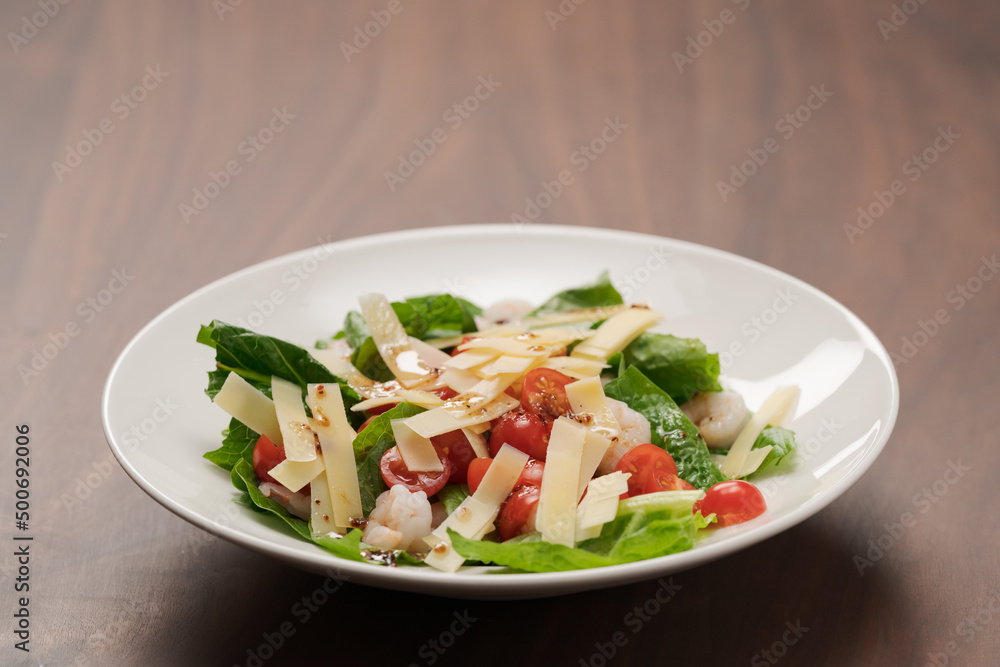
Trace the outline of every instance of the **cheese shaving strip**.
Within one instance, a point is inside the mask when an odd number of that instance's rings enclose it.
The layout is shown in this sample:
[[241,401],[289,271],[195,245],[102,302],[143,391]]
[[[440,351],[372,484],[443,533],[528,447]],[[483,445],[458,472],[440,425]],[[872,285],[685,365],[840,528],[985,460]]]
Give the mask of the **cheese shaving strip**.
[[345,380],[352,389],[362,396],[367,398],[372,397],[377,384],[354,367],[348,358],[342,356],[334,350],[328,349],[310,349],[309,352],[313,358],[323,365],[334,375]]
[[751,450],[753,443],[768,424],[784,423],[792,417],[791,413],[798,401],[799,389],[796,385],[777,388],[764,402],[736,438],[720,468],[725,475],[731,478],[743,477],[754,472],[763,460],[769,449]]
[[587,487],[587,494],[580,503],[577,513],[576,530],[576,542],[598,537],[604,524],[614,519],[617,513],[620,494],[628,492],[627,481],[631,474],[617,471],[590,481]]
[[317,458],[316,439],[313,432],[310,428],[303,404],[301,389],[298,385],[273,375],[271,382],[272,395],[287,459],[302,462],[312,461]]
[[501,449],[488,469],[475,493],[464,500],[424,541],[432,548],[423,562],[437,569],[448,572],[456,572],[466,560],[453,549],[447,532],[449,528],[469,539],[480,539],[494,528],[493,524],[500,507],[512,490],[528,459],[526,454],[505,444]]
[[553,425],[547,450],[536,517],[536,526],[541,533],[543,541],[573,547],[575,540],[576,513],[580,478],[582,474],[581,468],[586,430],[570,420],[560,417]]
[[417,434],[402,420],[397,419],[390,422],[398,451],[408,470],[418,472],[440,472],[444,470],[443,464],[430,440]]
[[608,405],[600,377],[590,377],[565,385],[566,394],[571,407],[578,420],[593,430],[609,438],[620,436],[621,428]]
[[426,408],[432,408],[442,405],[444,401],[437,395],[426,391],[405,389],[401,388],[389,395],[370,398],[355,405],[350,409],[355,412],[360,412],[386,405],[399,403],[405,401]]
[[405,386],[411,387],[430,378],[430,369],[411,346],[409,337],[386,297],[381,294],[365,294],[359,298],[362,314],[378,351],[388,368],[399,382]]
[[[337,384],[310,384],[307,388],[307,402],[313,414],[312,427],[318,436],[323,460],[326,465],[325,474],[321,473],[312,483],[314,518],[317,507],[316,498],[320,499],[320,505],[328,505],[329,509],[325,514],[332,517],[333,526],[338,530],[347,530],[351,525],[351,518],[363,518],[359,484],[353,449],[353,441],[356,435],[348,420],[340,389]],[[325,520],[320,524],[313,523],[314,527],[328,525]],[[325,487],[325,493],[317,492],[317,487]]]
[[505,394],[501,394],[492,402],[472,413],[462,414],[456,414],[441,406],[413,416],[405,420],[406,424],[415,432],[423,437],[428,438],[455,430],[474,427],[481,424],[488,428],[490,421],[519,405],[519,401]]
[[282,435],[277,418],[274,403],[271,399],[251,385],[235,372],[231,372],[227,377],[222,387],[213,400],[216,405],[257,433],[265,436],[273,443],[280,446],[283,442]]
[[570,356],[594,359],[604,362],[611,356],[623,350],[630,342],[647,329],[654,325],[662,316],[656,311],[646,308],[633,307],[617,313],[605,321],[590,338],[576,346]]
[[549,357],[542,365],[542,367],[557,370],[574,379],[581,379],[600,375],[603,370],[609,366],[601,361],[581,357],[561,356],[556,357]]

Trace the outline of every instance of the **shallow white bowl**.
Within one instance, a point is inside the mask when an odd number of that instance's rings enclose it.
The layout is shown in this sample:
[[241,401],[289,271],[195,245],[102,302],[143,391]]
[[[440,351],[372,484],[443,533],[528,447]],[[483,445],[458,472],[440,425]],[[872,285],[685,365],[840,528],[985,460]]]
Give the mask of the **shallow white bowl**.
[[[812,516],[847,490],[871,465],[888,439],[898,412],[899,388],[890,357],[870,329],[845,307],[818,290],[782,272],[729,253],[662,237],[596,229],[553,226],[486,225],[438,228],[377,235],[314,247],[249,267],[198,290],[161,313],[128,344],[110,372],[103,398],[103,421],[110,446],[126,472],[157,502],[206,531],[305,569],[379,587],[466,598],[505,599],[540,597],[617,585],[660,576],[702,564],[764,540]],[[390,568],[341,560],[281,527],[280,522],[236,504],[228,474],[201,457],[218,446],[229,418],[205,397],[206,371],[214,367],[214,351],[194,342],[199,326],[217,318],[307,346],[337,331],[362,292],[383,292],[391,299],[449,291],[483,305],[509,297],[539,302],[561,289],[591,282],[606,268],[628,302],[646,301],[666,316],[656,330],[704,340],[710,351],[720,351],[725,384],[742,392],[752,410],[778,385],[800,384],[803,394],[794,423],[800,447],[794,471],[757,482],[769,502],[766,514],[748,523],[716,531],[690,551],[626,565],[562,573],[496,575],[484,566],[449,574],[422,567]]]

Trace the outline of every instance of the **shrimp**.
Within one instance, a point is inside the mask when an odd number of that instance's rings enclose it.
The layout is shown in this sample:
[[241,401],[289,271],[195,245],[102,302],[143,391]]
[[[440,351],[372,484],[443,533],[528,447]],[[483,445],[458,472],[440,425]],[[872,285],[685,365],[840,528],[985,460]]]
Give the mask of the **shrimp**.
[[309,493],[297,492],[292,492],[282,485],[270,482],[264,482],[259,485],[260,490],[264,496],[273,500],[286,509],[289,513],[308,521],[311,513],[310,501],[311,499]]
[[599,474],[608,474],[613,472],[618,462],[628,451],[637,446],[651,441],[651,427],[649,421],[640,413],[630,408],[626,403],[606,397],[607,404],[621,427],[621,434],[613,439],[597,470]]
[[501,324],[521,319],[535,307],[528,302],[523,300],[510,299],[497,302],[486,308],[481,316],[492,324]]
[[403,550],[426,551],[427,547],[421,539],[431,533],[432,517],[432,509],[424,491],[411,492],[403,486],[396,484],[377,498],[375,509],[371,512],[365,527],[363,541],[367,544],[380,549],[389,550],[398,549]]
[[701,393],[681,406],[682,411],[694,422],[707,445],[714,448],[729,448],[749,420],[750,414],[742,397],[739,393],[731,391]]

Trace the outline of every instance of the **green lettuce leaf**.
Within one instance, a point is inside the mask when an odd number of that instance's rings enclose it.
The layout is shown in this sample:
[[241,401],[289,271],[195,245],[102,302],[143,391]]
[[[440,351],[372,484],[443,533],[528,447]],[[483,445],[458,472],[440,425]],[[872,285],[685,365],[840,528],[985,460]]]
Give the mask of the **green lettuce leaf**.
[[672,398],[634,366],[630,366],[620,376],[605,386],[605,392],[607,396],[624,402],[650,420],[652,443],[665,449],[674,459],[678,468],[678,476],[697,488],[704,490],[727,478],[712,461],[707,447],[695,426],[680,409]]
[[595,284],[563,291],[553,296],[529,314],[531,316],[536,316],[577,309],[585,309],[624,304],[620,293],[611,284],[608,272],[604,271],[599,277]]
[[203,457],[228,471],[232,471],[236,464],[240,461],[252,462],[252,454],[254,446],[259,438],[258,434],[236,419],[232,417],[221,447],[216,450],[205,453]]
[[679,338],[671,335],[647,332],[640,335],[625,348],[622,359],[625,366],[635,366],[656,385],[670,395],[677,404],[683,404],[699,392],[722,391],[718,380],[720,365],[718,355],[708,353],[704,344],[698,339]]
[[272,375],[298,384],[304,392],[308,383],[336,383],[340,385],[345,405],[348,409],[361,400],[356,392],[347,385],[346,381],[332,374],[327,368],[312,357],[307,350],[291,343],[214,320],[210,325],[201,327],[197,337],[198,341],[215,349],[217,369],[209,372],[209,383],[206,393],[213,399],[225,378],[224,372],[236,372],[257,388],[269,392]]
[[464,485],[454,484],[446,484],[437,495],[438,499],[444,504],[448,515],[454,512],[457,507],[470,495]]
[[359,481],[363,513],[367,517],[374,508],[376,499],[387,487],[382,479],[379,464],[384,453],[396,444],[390,422],[394,419],[404,419],[424,411],[421,407],[404,402],[374,418],[362,432],[357,435],[353,442]]
[[474,316],[482,313],[480,308],[471,303],[448,294],[440,294],[409,298],[401,302],[392,302],[392,306],[408,334],[422,340],[433,338],[444,338],[456,336],[476,330]]
[[349,311],[345,319],[343,332],[347,343],[352,349],[357,349],[370,335],[367,325],[361,313],[354,311]]
[[768,427],[763,430],[754,443],[752,448],[757,449],[768,446],[772,447],[771,451],[767,454],[763,462],[751,476],[752,477],[765,473],[773,472],[780,468],[796,448],[795,433],[790,430],[779,427]]
[[688,550],[694,545],[697,531],[706,524],[705,518],[692,513],[692,505],[688,503],[682,507],[621,513],[613,520],[604,525],[599,537],[581,542],[574,548],[542,542],[540,533],[534,533],[519,540],[510,540],[500,543],[466,539],[449,529],[448,533],[457,552],[468,559],[501,565],[525,572],[548,572],[601,567],[638,561]]
[[351,363],[364,375],[377,382],[387,382],[393,380],[394,376],[385,363],[378,350],[373,338],[369,335],[360,346],[354,349],[351,358]]

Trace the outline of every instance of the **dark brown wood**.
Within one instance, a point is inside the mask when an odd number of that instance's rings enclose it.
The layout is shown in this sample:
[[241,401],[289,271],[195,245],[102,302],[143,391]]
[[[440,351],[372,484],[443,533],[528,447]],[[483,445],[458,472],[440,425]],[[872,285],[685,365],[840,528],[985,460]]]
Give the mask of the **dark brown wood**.
[[[476,620],[436,664],[600,664],[619,630],[627,641],[614,649],[613,664],[775,664],[818,665],[994,665],[1000,648],[1000,566],[995,471],[1000,468],[1000,357],[997,345],[1000,280],[987,283],[961,306],[948,295],[1000,249],[1000,9],[992,2],[597,2],[409,3],[347,63],[341,46],[389,3],[242,3],[221,14],[210,2],[76,2],[63,6],[34,33],[25,27],[46,3],[18,0],[0,7],[1,32],[33,36],[0,46],[0,165],[3,386],[0,503],[5,540],[12,535],[14,424],[31,425],[33,510],[30,656],[13,649],[13,556],[3,548],[2,664],[151,665],[246,665],[266,636],[290,621],[296,631],[265,664],[432,664],[430,644],[462,613]],[[633,611],[656,593],[657,581],[532,602],[468,602],[391,593],[345,583],[305,624],[292,608],[323,580],[203,534],[150,500],[112,461],[100,423],[100,392],[111,363],[128,340],[157,313],[192,290],[244,266],[312,244],[381,231],[454,224],[507,221],[563,169],[574,169],[575,180],[538,218],[545,222],[637,230],[699,242],[763,261],[821,288],[863,317],[893,353],[941,309],[949,321],[898,369],[903,401],[893,438],[875,465],[850,491],[812,519],[758,546],[671,578],[682,589],[637,631]],[[384,174],[437,127],[448,137],[413,175],[391,192]],[[39,376],[23,384],[16,368],[72,321],[82,329]],[[231,159],[243,169],[206,209],[186,221],[179,208]],[[583,174],[571,162],[574,150],[598,136],[608,118],[628,125]],[[239,151],[241,142],[267,124],[276,108],[295,117],[251,163]],[[91,323],[77,309],[123,268],[135,278]],[[723,201],[717,185],[772,137],[778,149]],[[862,576],[854,562],[907,511],[918,517]],[[107,118],[115,127],[71,172],[57,174],[52,166]],[[958,460],[972,468],[925,512],[917,496]],[[456,129],[445,112],[475,91],[481,76],[500,84]],[[906,189],[861,235],[847,229],[898,178]],[[959,137],[913,182],[906,163],[950,129]],[[791,135],[780,120],[807,103],[814,87],[831,93]],[[133,110],[116,101],[158,68],[167,73]],[[680,71],[674,56],[708,35],[705,21],[722,32]],[[80,504],[65,504],[94,472],[103,479]],[[896,4],[916,13],[884,37]],[[550,18],[560,7],[576,9],[552,28]],[[787,624],[808,628],[792,646]]]

